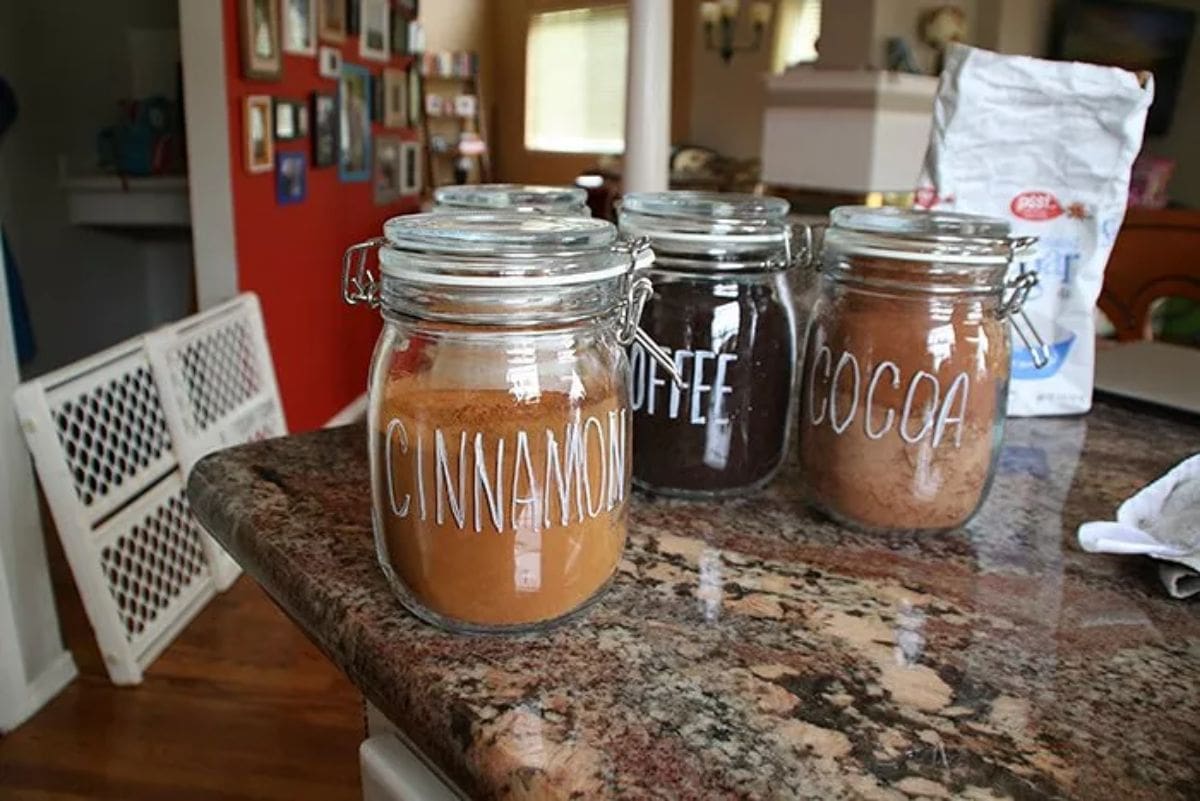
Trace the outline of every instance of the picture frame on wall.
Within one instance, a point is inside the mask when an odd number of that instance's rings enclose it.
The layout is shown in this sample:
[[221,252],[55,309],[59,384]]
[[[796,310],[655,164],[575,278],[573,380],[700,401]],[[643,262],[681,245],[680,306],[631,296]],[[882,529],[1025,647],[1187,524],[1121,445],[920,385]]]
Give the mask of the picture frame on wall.
[[400,192],[402,196],[419,194],[422,190],[421,150],[419,144],[414,141],[404,141],[401,148],[401,175]]
[[345,41],[347,34],[347,5],[345,0],[315,0],[318,4],[318,37],[322,41],[339,45]]
[[365,59],[387,62],[390,58],[390,5],[388,0],[361,0],[360,21],[361,28],[360,39],[360,56]]
[[309,109],[307,104],[296,102],[293,107],[296,121],[297,138],[304,138],[308,137],[310,132],[309,117]]
[[323,46],[319,48],[318,59],[318,74],[322,77],[336,80],[340,77],[342,62],[342,54],[339,48],[327,46]]
[[300,137],[296,112],[296,103],[292,100],[276,97],[273,101],[274,137],[276,141],[290,141]]
[[421,54],[425,52],[425,35],[422,23],[417,20],[409,21],[408,44],[410,54]]
[[244,99],[243,118],[245,167],[247,172],[253,174],[270,172],[274,165],[272,99],[269,95],[250,95]]
[[315,0],[282,0],[282,26],[283,52],[296,55],[315,56],[317,47],[317,26]]
[[425,95],[425,112],[428,117],[439,117],[445,115],[445,100],[442,95],[433,93]]
[[361,26],[361,9],[360,0],[345,0],[346,32],[348,36],[358,36]]
[[404,70],[393,68],[385,68],[382,73],[382,122],[385,127],[392,128],[405,128],[408,121],[408,93],[407,76]]
[[332,166],[338,161],[337,142],[337,132],[338,120],[336,96],[331,93],[313,92],[310,98],[311,115],[313,131],[312,146],[312,164],[315,169]]
[[280,49],[279,10],[279,0],[239,0],[240,46],[243,76],[248,79],[270,81],[280,79],[282,71],[282,58]]
[[461,94],[454,97],[453,110],[454,114],[459,117],[470,118],[476,115],[478,108],[478,104],[477,97],[472,94]]
[[408,79],[408,127],[419,127],[423,119],[423,104],[421,78],[420,72],[414,63],[407,71]]
[[393,202],[401,197],[402,150],[404,142],[396,135],[386,135],[377,136],[374,145],[373,192],[374,202],[378,205],[385,205]]
[[338,166],[340,179],[349,182],[368,181],[371,173],[370,72],[366,67],[344,62],[338,84]]
[[372,123],[382,123],[383,113],[383,85],[382,76],[377,74],[372,74],[370,82],[371,95],[370,93],[370,118]]
[[410,21],[399,6],[393,6],[391,13],[391,24],[390,41],[392,54],[398,56],[408,55],[410,51],[408,38]]
[[276,197],[278,205],[291,205],[303,202],[307,195],[307,158],[304,152],[284,151],[277,154],[276,177]]

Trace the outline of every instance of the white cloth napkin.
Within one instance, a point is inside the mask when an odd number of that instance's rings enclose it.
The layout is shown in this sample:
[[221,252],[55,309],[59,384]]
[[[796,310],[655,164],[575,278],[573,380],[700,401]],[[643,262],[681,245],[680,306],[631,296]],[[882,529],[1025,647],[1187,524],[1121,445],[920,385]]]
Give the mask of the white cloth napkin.
[[1164,562],[1160,567],[1160,577],[1168,593],[1175,598],[1187,598],[1200,592],[1200,453],[1189,458],[1121,504],[1117,511],[1117,521],[1087,522],[1080,526],[1077,537],[1081,546],[1085,551],[1146,555]]

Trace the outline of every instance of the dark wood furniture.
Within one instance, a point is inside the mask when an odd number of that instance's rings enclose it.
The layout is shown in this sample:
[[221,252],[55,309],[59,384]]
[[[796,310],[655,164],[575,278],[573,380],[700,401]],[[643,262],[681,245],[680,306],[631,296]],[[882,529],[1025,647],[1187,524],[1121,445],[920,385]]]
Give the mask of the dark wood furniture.
[[1200,303],[1200,212],[1174,209],[1129,209],[1108,264],[1098,304],[1115,326],[1117,338],[1123,341],[1150,338],[1149,310],[1155,300],[1167,297],[1181,297]]

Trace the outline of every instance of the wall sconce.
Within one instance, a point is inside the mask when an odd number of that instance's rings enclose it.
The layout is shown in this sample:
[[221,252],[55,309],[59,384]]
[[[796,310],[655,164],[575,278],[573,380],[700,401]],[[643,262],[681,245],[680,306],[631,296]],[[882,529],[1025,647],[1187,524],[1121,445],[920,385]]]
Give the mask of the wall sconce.
[[749,52],[757,50],[762,44],[766,27],[772,14],[772,4],[766,0],[753,0],[749,4],[749,14],[753,37],[748,44],[735,44],[736,26],[740,0],[707,0],[700,4],[700,12],[705,32],[706,49],[718,51],[723,61],[729,64],[735,52]]

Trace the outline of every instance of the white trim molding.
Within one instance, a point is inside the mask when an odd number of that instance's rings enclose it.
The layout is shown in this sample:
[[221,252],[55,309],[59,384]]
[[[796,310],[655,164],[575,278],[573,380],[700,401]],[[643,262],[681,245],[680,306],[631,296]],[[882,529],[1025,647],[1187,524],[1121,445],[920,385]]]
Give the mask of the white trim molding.
[[[189,186],[195,283],[198,308],[203,311],[235,296],[238,291],[238,275],[235,244],[231,157],[229,139],[230,123],[227,99],[222,13],[226,3],[179,0],[182,74],[186,104],[184,110],[189,164]],[[240,120],[233,121],[240,131]]]
[[348,425],[361,419],[365,416],[368,405],[367,393],[363,393],[329,419],[322,427],[330,428]]
[[76,665],[62,642],[49,571],[31,463],[13,406],[13,393],[20,380],[11,326],[7,323],[8,297],[3,255],[0,251],[0,308],[3,312],[0,328],[0,735],[23,723],[76,676]]

